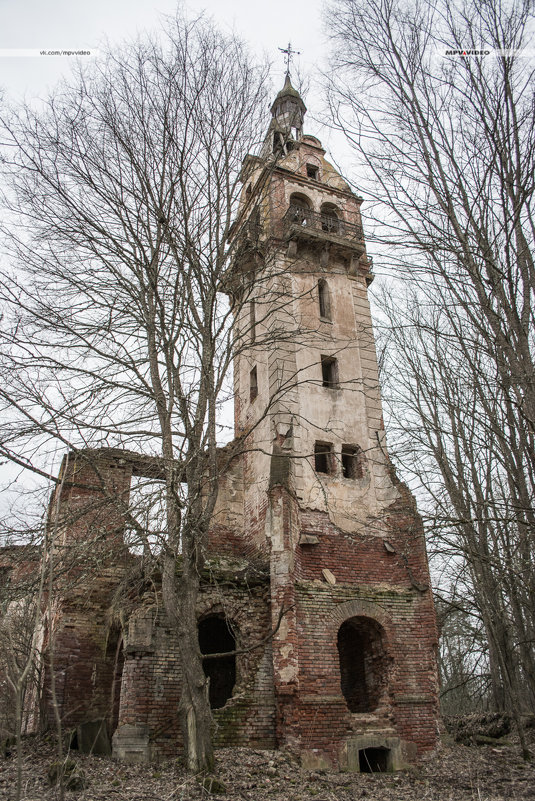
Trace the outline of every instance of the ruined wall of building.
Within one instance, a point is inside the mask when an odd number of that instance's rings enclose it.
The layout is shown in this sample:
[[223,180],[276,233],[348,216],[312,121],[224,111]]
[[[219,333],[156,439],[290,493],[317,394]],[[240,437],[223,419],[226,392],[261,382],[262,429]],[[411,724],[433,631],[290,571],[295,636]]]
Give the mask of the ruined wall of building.
[[43,600],[43,660],[44,674],[41,704],[41,727],[56,727],[56,709],[64,729],[74,728],[81,721],[101,719],[111,728],[114,724],[113,698],[118,666],[116,660],[121,628],[114,605],[117,589],[135,569],[135,559],[124,544],[124,509],[128,504],[132,467],[127,452],[104,450],[68,454],[64,457],[57,485],[51,497],[47,523],[50,546],[46,555],[47,569],[54,572],[52,598],[47,592]]
[[[400,498],[388,509],[388,517],[381,522],[386,538],[379,538],[375,532],[352,534],[337,529],[326,514],[312,510],[301,510],[301,526],[308,539],[298,548],[295,571],[300,663],[299,691],[296,697],[299,747],[303,759],[313,762],[319,756],[329,764],[347,768],[352,743],[369,741],[388,746],[398,764],[411,761],[435,746],[438,705],[436,662],[437,634],[421,522],[415,514],[414,502],[405,487],[400,486]],[[356,639],[357,651],[352,657],[351,668],[355,685],[366,693],[371,691],[370,682],[380,681],[381,691],[376,703],[354,709],[340,691],[343,681],[343,668],[338,637],[347,624],[372,628],[378,623],[382,634],[383,663],[378,670],[363,668],[365,675],[358,676],[359,655],[373,649],[373,638]]]
[[[74,747],[86,732],[99,731],[99,749],[108,736],[113,738],[115,756],[130,761],[148,761],[171,757],[181,750],[182,742],[177,712],[180,698],[181,670],[177,641],[163,610],[159,573],[148,572],[141,555],[129,551],[124,540],[126,512],[122,504],[128,500],[132,474],[158,475],[158,461],[119,451],[105,449],[66,456],[58,485],[51,499],[48,526],[58,543],[54,557],[55,580],[53,598],[43,598],[43,679],[38,727],[56,728],[56,712],[65,731],[74,731]],[[215,744],[275,747],[275,709],[269,611],[269,567],[265,554],[239,536],[233,525],[243,512],[242,471],[241,460],[223,448],[220,457],[226,468],[221,483],[222,490],[208,539],[210,550],[201,583],[198,611],[199,626],[206,620],[227,621],[239,652],[229,697],[221,708],[214,708]]]
[[[235,647],[242,652],[235,659],[235,679],[224,689],[231,694],[220,708],[216,697],[214,712],[214,740],[216,746],[247,745],[254,747],[275,747],[274,697],[270,649],[266,636],[269,631],[266,573],[259,571],[253,574],[245,560],[222,559],[209,560],[201,585],[198,606],[199,625],[206,621],[226,622],[235,640]],[[114,735],[114,753],[118,758],[132,762],[156,761],[176,755],[182,749],[182,738],[177,713],[180,698],[181,670],[177,639],[167,622],[158,588],[155,593],[147,593],[138,609],[131,615],[124,639],[125,656],[118,727]]]

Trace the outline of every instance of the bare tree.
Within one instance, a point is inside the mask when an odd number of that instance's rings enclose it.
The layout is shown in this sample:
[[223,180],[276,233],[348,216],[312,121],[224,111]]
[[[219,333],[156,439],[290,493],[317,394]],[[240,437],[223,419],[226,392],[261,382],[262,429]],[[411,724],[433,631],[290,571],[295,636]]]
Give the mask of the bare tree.
[[523,51],[534,25],[534,2],[416,2],[409,5],[390,0],[374,3],[339,0],[331,6],[329,20],[336,47],[337,79],[330,84],[330,103],[335,124],[343,129],[358,153],[370,180],[360,186],[380,201],[377,231],[403,278],[406,294],[397,286],[386,306],[390,322],[395,321],[396,360],[384,365],[390,387],[404,406],[397,406],[400,456],[427,493],[436,531],[455,557],[468,561],[474,602],[483,620],[488,641],[495,704],[507,704],[517,717],[524,705],[533,703],[535,659],[534,482],[535,362],[533,324],[535,282],[533,210],[535,159],[533,64]]
[[39,683],[39,664],[41,603],[43,599],[46,573],[46,558],[42,549],[32,543],[22,547],[3,548],[2,557],[0,595],[0,708],[2,712],[0,727],[4,744],[14,738],[17,752],[17,773],[16,798],[20,799],[22,791],[22,751],[21,738],[35,712],[36,699],[31,697]]
[[510,489],[510,483],[519,479],[511,462],[521,463],[507,397],[497,379],[488,340],[476,335],[469,325],[464,325],[462,309],[451,305],[438,310],[437,293],[425,305],[426,292],[418,292],[418,307],[409,303],[410,313],[401,315],[397,299],[395,312],[390,305],[389,315],[394,314],[398,323],[392,340],[398,354],[403,354],[403,372],[392,365],[386,372],[387,393],[396,408],[398,453],[404,466],[425,486],[429,516],[429,541],[435,553],[435,565],[445,564],[444,575],[450,585],[454,584],[460,563],[467,565],[461,591],[451,593],[454,604],[462,597],[464,607],[480,616],[487,636],[492,695],[495,709],[512,711],[516,715],[531,708],[533,693],[533,658],[532,605],[533,567],[524,557],[526,545],[519,524],[526,512]]
[[[222,35],[201,18],[191,22],[176,18],[165,41],[147,40],[114,52],[56,92],[39,112],[28,108],[6,114],[2,121],[6,210],[3,241],[12,265],[1,280],[0,289],[7,310],[2,333],[2,399],[8,421],[1,431],[0,453],[14,462],[48,475],[46,460],[33,458],[54,441],[70,448],[121,447],[161,457],[164,480],[165,535],[160,556],[165,610],[178,636],[183,673],[180,710],[189,770],[196,771],[212,768],[211,715],[197,634],[196,602],[208,526],[217,497],[220,464],[217,457],[218,413],[228,387],[233,332],[231,306],[222,293],[230,256],[228,236],[236,208],[241,160],[263,128],[259,115],[265,110],[265,69],[253,66],[241,42]],[[121,510],[142,537],[146,528],[129,508]],[[241,297],[247,299],[246,277]]]
[[437,598],[437,613],[440,630],[440,639],[438,655],[438,663],[441,685],[440,695],[442,713],[452,715],[463,715],[488,709],[491,701],[487,643],[485,631],[479,616],[463,599],[451,596],[444,602]]

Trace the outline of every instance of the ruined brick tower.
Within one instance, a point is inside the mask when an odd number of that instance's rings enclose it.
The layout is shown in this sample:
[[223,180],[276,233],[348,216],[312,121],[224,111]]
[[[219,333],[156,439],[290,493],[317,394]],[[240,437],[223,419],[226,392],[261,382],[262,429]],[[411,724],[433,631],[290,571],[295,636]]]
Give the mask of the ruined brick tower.
[[[326,159],[319,140],[303,133],[305,105],[288,78],[272,106],[272,119],[260,156],[247,156],[242,169],[243,191],[231,241],[235,256],[227,277],[227,292],[242,302],[236,304],[235,403],[236,440],[221,451],[222,475],[198,609],[200,652],[216,654],[237,650],[236,656],[205,659],[218,744],[292,748],[306,766],[364,770],[391,770],[435,747],[437,714],[436,627],[422,526],[411,494],[396,478],[385,447],[375,349],[367,293],[371,272],[362,230],[359,198]],[[83,741],[84,732],[107,728],[116,757],[134,762],[174,755],[181,744],[177,715],[181,676],[177,642],[163,612],[157,573],[135,594],[130,576],[137,563],[124,544],[124,522],[109,499],[117,495],[127,503],[132,475],[159,479],[159,460],[105,448],[65,458],[65,491],[52,503],[53,519],[61,521],[62,543],[105,541],[110,545],[99,576],[92,578],[90,596],[78,585],[59,600],[55,626],[56,693],[62,716]],[[116,613],[119,596],[127,599]]]
[[385,769],[433,747],[435,740],[437,689],[435,667],[436,629],[422,526],[409,491],[396,478],[385,449],[376,355],[367,295],[371,263],[366,254],[360,215],[360,200],[326,159],[320,141],[303,133],[304,103],[287,78],[272,107],[272,120],[260,157],[247,156],[243,170],[244,187],[235,236],[241,240],[233,278],[254,274],[249,302],[243,306],[238,330],[252,345],[235,358],[236,433],[249,439],[244,486],[247,538],[269,546],[272,624],[286,610],[274,642],[273,661],[278,742],[297,749],[306,763]]

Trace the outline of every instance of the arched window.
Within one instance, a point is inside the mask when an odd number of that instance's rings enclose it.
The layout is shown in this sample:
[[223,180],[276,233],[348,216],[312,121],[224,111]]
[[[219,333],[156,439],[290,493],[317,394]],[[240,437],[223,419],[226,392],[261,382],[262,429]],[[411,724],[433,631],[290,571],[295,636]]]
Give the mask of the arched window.
[[292,222],[306,225],[310,210],[311,210],[311,205],[307,197],[301,194],[293,193],[290,198],[290,210]]
[[284,140],[281,132],[275,131],[273,135],[273,154],[279,155],[284,152]]
[[256,364],[250,372],[250,402],[254,401],[258,395],[258,382],[257,369]]
[[[206,676],[210,679],[209,692],[210,705],[212,709],[218,709],[224,706],[232,695],[236,679],[236,655],[229,655],[208,659],[203,659],[203,669]],[[211,615],[199,622],[198,629],[199,647],[203,655],[233,652],[236,648],[236,640],[223,615]]]
[[349,710],[354,713],[373,712],[377,707],[387,681],[387,657],[384,642],[384,633],[382,627],[373,619],[359,616],[348,619],[340,626],[337,639],[341,680],[341,689]]
[[326,280],[320,279],[318,282],[319,315],[321,319],[331,320],[331,308],[329,287]]
[[332,204],[324,204],[321,208],[321,220],[322,230],[332,233],[339,233],[340,227],[339,213],[336,207]]

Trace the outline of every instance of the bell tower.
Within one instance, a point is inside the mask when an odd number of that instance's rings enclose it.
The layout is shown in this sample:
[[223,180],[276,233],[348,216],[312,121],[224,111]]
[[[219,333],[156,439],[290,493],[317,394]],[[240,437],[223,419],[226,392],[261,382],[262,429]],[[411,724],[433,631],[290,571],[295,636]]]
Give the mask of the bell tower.
[[386,450],[374,339],[368,297],[373,265],[367,254],[360,209],[362,200],[327,160],[319,139],[302,132],[306,107],[288,76],[271,109],[272,119],[259,156],[247,155],[242,170],[243,191],[231,241],[236,256],[228,280],[233,294],[240,297],[235,322],[235,429],[243,443],[245,540],[269,555],[271,570],[271,611],[273,626],[273,664],[278,742],[299,751],[308,766],[332,766],[358,770],[390,770],[433,748],[436,740],[437,688],[435,653],[437,635],[422,525],[410,492],[396,477]]

